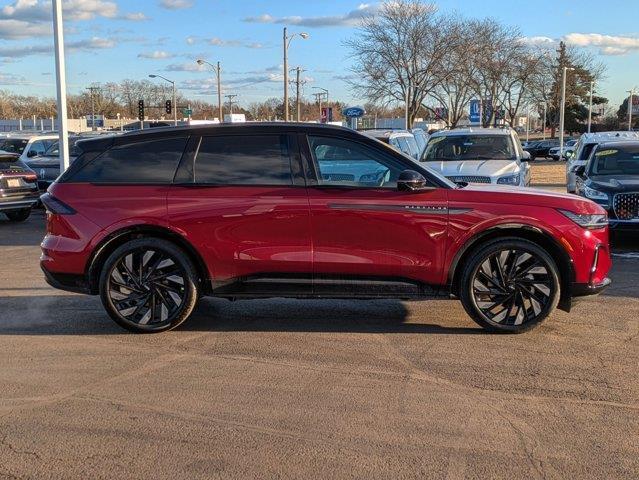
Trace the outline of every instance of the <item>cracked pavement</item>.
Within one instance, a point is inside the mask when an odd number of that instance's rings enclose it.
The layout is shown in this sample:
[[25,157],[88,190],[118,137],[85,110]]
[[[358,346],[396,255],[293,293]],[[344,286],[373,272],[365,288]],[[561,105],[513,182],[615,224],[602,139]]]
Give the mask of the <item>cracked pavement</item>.
[[[602,297],[582,300],[569,315],[559,311],[535,332],[514,336],[486,334],[467,318],[457,301],[302,301],[283,299],[232,302],[204,298],[194,317],[179,329],[165,334],[136,336],[122,331],[104,314],[98,298],[63,293],[47,286],[38,268],[39,242],[45,228],[41,211],[24,224],[12,225],[0,218],[0,478],[147,478],[151,479],[270,478],[637,478],[639,474],[639,259],[629,255],[614,258],[613,285]],[[619,245],[618,252],[639,251],[639,242],[635,238]]]

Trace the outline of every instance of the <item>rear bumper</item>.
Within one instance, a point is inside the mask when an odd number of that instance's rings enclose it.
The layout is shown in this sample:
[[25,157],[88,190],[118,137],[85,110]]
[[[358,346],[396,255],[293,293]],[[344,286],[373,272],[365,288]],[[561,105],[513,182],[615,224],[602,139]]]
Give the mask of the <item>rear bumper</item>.
[[40,193],[35,191],[34,193],[20,196],[8,197],[0,197],[0,211],[6,211],[17,210],[25,208],[31,208],[38,202]]
[[57,289],[83,294],[92,294],[84,275],[64,273],[56,273],[48,271],[41,263],[41,268],[45,276],[46,282],[51,286]]

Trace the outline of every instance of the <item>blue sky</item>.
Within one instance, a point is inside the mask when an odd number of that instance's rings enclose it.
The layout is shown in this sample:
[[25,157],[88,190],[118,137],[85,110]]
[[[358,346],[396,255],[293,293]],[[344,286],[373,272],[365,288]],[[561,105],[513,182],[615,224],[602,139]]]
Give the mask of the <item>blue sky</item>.
[[[124,78],[142,79],[153,72],[177,81],[180,89],[187,97],[208,99],[215,90],[212,73],[194,64],[197,58],[222,62],[224,93],[237,93],[241,104],[281,95],[282,27],[288,25],[290,32],[309,32],[309,40],[295,39],[290,50],[290,67],[301,65],[305,70],[305,94],[311,95],[313,86],[328,88],[332,98],[359,103],[360,99],[353,99],[343,78],[350,74],[348,52],[342,45],[343,40],[355,35],[354,25],[358,17],[374,10],[377,3],[346,0],[291,1],[286,0],[65,0],[65,23],[69,91],[76,92],[94,82],[118,81]],[[599,87],[599,93],[609,98],[615,110],[628,89],[639,85],[639,0],[610,1],[576,0],[499,1],[495,0],[443,0],[436,2],[442,12],[457,12],[466,17],[493,17],[520,28],[522,34],[539,42],[552,42],[564,37],[580,48],[588,49],[608,66],[607,78]],[[0,90],[54,97],[54,65],[50,16],[51,0],[0,0]]]

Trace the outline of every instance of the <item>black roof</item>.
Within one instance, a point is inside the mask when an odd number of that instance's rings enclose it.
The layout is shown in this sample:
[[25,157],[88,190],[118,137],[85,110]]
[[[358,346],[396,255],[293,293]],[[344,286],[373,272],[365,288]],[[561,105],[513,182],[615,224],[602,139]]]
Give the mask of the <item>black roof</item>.
[[148,140],[158,137],[167,137],[183,135],[204,135],[222,131],[226,133],[275,132],[298,133],[330,133],[370,138],[351,129],[340,126],[314,123],[290,122],[247,122],[245,123],[227,123],[203,125],[160,127],[131,131],[121,135],[81,139],[75,144],[84,151],[92,151],[103,150],[114,144],[119,145],[128,143],[137,140],[141,141]]

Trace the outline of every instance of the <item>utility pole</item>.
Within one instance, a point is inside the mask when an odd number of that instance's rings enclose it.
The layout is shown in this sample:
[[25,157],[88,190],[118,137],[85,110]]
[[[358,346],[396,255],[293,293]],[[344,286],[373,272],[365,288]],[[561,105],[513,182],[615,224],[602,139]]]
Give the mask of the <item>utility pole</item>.
[[89,89],[91,101],[92,123],[92,131],[96,131],[97,130],[95,124],[95,109],[94,94],[100,90],[100,88],[96,86],[92,86],[87,88],[88,91]]
[[301,95],[300,87],[301,83],[300,78],[301,72],[305,71],[302,70],[299,66],[295,68],[296,72],[296,118],[297,122],[301,122],[301,102],[300,93]]
[[239,95],[235,94],[229,94],[224,96],[226,97],[224,98],[228,98],[229,109],[229,113],[232,114],[233,112],[233,105],[238,102],[233,102],[233,98],[237,97]]
[[202,59],[198,59],[196,62],[199,66],[204,64],[208,65],[213,68],[216,73],[217,86],[218,108],[218,118],[220,123],[223,122],[222,94],[221,83],[221,66],[219,61],[214,65]]

